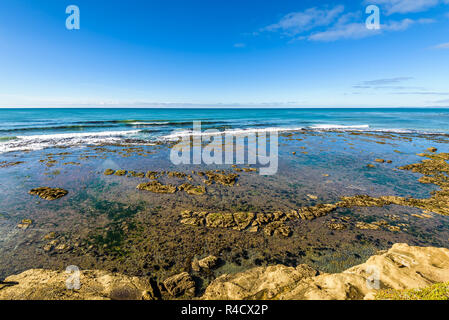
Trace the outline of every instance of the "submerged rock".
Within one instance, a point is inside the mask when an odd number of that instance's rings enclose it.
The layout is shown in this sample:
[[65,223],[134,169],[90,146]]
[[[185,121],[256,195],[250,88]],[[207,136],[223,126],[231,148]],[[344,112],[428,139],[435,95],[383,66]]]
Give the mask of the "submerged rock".
[[28,227],[32,224],[32,220],[30,219],[24,219],[16,226],[20,229],[24,230],[28,229]]
[[41,187],[39,188],[35,188],[29,191],[28,193],[32,195],[36,195],[45,200],[49,200],[50,201],[58,199],[63,197],[68,194],[68,191],[60,188]]

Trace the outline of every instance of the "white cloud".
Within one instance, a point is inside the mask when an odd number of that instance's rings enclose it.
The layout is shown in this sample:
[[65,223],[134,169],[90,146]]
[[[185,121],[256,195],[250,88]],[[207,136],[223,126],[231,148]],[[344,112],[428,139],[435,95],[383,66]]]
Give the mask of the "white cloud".
[[344,10],[344,5],[339,5],[331,9],[324,9],[310,8],[301,12],[293,12],[288,14],[281,18],[281,19],[278,23],[270,25],[261,29],[261,31],[280,31],[292,36],[296,35],[316,27],[327,26],[331,24]]
[[433,7],[441,3],[449,4],[449,0],[367,0],[365,3],[376,4],[380,5],[386,9],[387,16],[396,13],[398,13],[405,14],[403,13],[421,12]]
[[439,44],[433,47],[436,49],[449,49],[449,42],[445,43]]
[[246,44],[244,43],[235,43],[234,46],[236,48],[242,48],[246,47]]
[[389,21],[381,25],[381,28],[378,30],[374,30],[368,29],[364,23],[354,23],[338,24],[334,27],[328,30],[320,32],[314,33],[307,37],[308,40],[317,41],[322,41],[327,42],[334,41],[342,39],[359,39],[380,34],[381,33],[387,31],[403,31],[407,29],[414,24],[422,24],[434,22],[432,20],[428,19],[410,20],[412,19],[404,19],[400,21]]

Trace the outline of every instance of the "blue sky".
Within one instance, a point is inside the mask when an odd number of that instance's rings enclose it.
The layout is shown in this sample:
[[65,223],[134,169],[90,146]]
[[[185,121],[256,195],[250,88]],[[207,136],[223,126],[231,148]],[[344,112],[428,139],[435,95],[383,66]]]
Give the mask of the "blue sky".
[[[449,0],[386,0],[316,1],[190,0],[129,1],[55,0],[36,1],[15,0],[0,2],[0,107],[156,107],[203,106],[207,107],[234,106],[311,107],[356,107],[449,106]],[[367,30],[365,7],[375,3],[381,10],[381,30]],[[67,5],[77,5],[80,10],[80,30],[67,30],[65,26]]]

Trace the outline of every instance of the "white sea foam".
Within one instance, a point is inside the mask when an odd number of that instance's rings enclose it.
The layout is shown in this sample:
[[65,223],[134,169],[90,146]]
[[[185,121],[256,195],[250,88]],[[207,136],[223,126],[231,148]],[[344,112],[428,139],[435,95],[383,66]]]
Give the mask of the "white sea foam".
[[319,124],[321,125],[316,125],[309,127],[310,129],[329,130],[338,130],[343,129],[341,130],[350,129],[368,129],[370,128],[369,125],[345,125],[327,124]]
[[183,137],[190,136],[202,136],[227,135],[235,135],[233,136],[252,134],[250,133],[278,132],[295,131],[299,131],[303,129],[302,127],[292,128],[269,127],[267,128],[261,128],[239,129],[230,129],[222,131],[203,131],[199,132],[190,130],[186,130],[174,132],[168,135],[162,136],[161,139],[166,140],[176,140]]
[[94,145],[108,143],[116,143],[122,141],[124,137],[137,134],[141,131],[139,130],[132,130],[128,131],[108,131],[100,132],[78,133],[49,134],[43,135],[37,135],[17,136],[16,139],[3,142],[0,142],[0,153],[25,150],[38,150],[53,147],[85,145],[89,144]]

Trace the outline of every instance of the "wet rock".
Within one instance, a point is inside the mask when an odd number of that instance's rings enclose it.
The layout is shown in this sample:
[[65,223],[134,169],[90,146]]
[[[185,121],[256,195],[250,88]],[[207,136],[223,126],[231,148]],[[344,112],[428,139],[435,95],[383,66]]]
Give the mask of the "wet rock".
[[157,179],[158,175],[158,172],[154,171],[149,171],[146,173],[146,177],[153,180]]
[[209,213],[206,217],[206,225],[207,227],[218,228],[232,228],[236,226],[232,213]]
[[47,234],[42,238],[45,240],[51,240],[55,239],[57,235],[56,234],[55,232],[51,232]]
[[4,163],[0,164],[0,168],[6,168],[19,165],[20,164],[25,163],[22,161],[16,161],[18,162],[14,162]]
[[179,190],[184,190],[187,194],[192,195],[202,195],[206,193],[206,188],[203,186],[195,186],[188,183],[185,183],[179,186]]
[[188,175],[185,173],[173,171],[167,173],[168,177],[173,177],[171,178],[175,177],[178,178],[183,179]]
[[375,168],[375,165],[371,164],[368,164],[367,167],[370,168]]
[[239,230],[243,230],[247,228],[251,223],[253,220],[255,216],[255,214],[250,212],[238,212],[233,214],[234,221],[235,221],[237,225],[234,229]]
[[[208,171],[203,174],[207,176],[209,183],[215,182],[216,183],[226,186],[233,186],[236,182],[239,175],[237,174],[230,173],[230,174],[217,173],[212,171]],[[200,172],[197,173],[200,175]]]
[[382,163],[386,162],[385,161],[384,159],[375,159],[375,162]]
[[24,230],[28,229],[28,227],[32,224],[32,220],[30,219],[24,219],[16,226],[20,229]]
[[380,230],[380,226],[375,224],[373,224],[362,222],[357,222],[356,224],[356,228],[363,230]]
[[268,236],[273,236],[271,235],[277,236],[288,237],[292,234],[291,228],[281,222],[275,221],[265,226],[264,231],[264,233]]
[[119,176],[124,176],[128,173],[127,172],[126,170],[119,170],[115,171],[114,175]]
[[182,273],[178,274],[168,278],[163,282],[164,286],[170,295],[177,297],[182,295],[189,296],[193,296],[195,292],[195,284],[192,278],[186,271]]
[[40,187],[41,188],[36,188],[29,191],[28,193],[32,195],[36,195],[45,200],[50,200],[48,201],[56,200],[63,197],[68,194],[68,191],[60,188]]
[[327,225],[329,229],[334,230],[342,230],[346,229],[346,225],[342,223],[330,223]]
[[111,169],[107,169],[104,171],[104,175],[113,175],[115,172],[116,171]]
[[218,264],[219,260],[218,258],[212,255],[209,256],[198,261],[198,266],[203,269],[207,269],[206,270],[215,268]]
[[139,184],[136,188],[140,190],[144,190],[149,191],[156,193],[168,193],[172,194],[176,192],[177,191],[177,187],[169,184],[168,185],[164,185],[157,181],[151,181],[151,182]]
[[438,151],[438,149],[434,147],[431,147],[427,149],[428,151],[434,153]]

